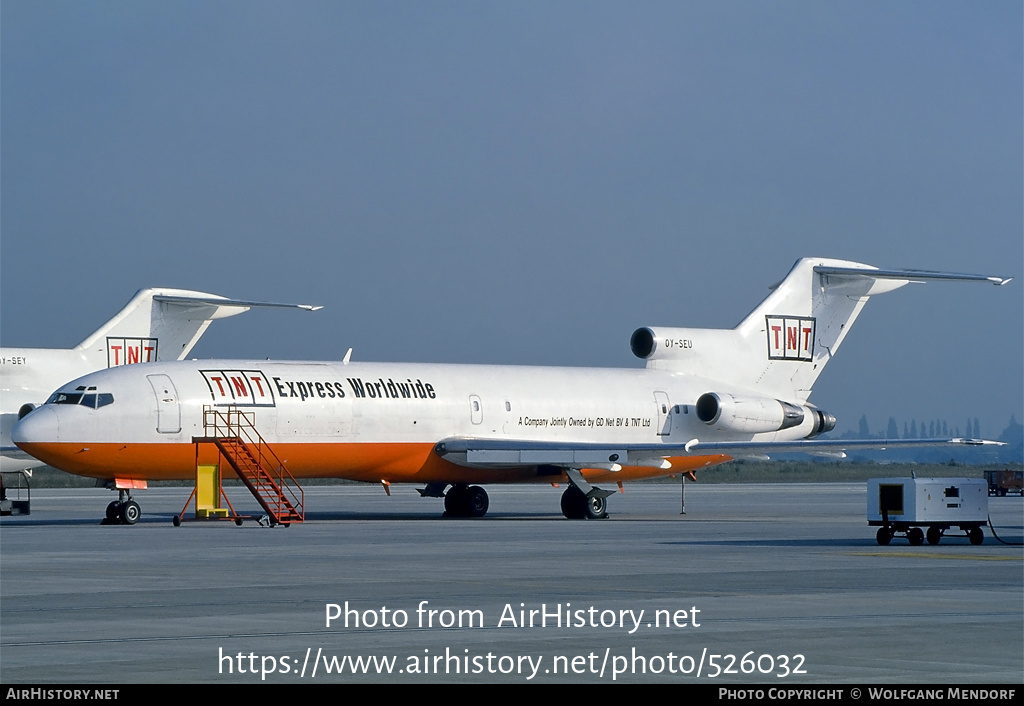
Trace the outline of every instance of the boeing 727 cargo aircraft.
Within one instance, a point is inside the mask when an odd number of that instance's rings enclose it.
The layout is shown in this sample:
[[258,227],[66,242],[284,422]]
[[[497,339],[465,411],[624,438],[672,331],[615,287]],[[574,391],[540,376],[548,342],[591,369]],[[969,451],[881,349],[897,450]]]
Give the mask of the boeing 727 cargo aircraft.
[[[194,478],[198,463],[217,463],[217,449],[205,460],[197,442],[217,435],[217,419],[227,412],[246,419],[294,478],[335,477],[374,482],[420,484],[424,496],[443,497],[447,515],[483,516],[490,502],[482,485],[505,483],[567,483],[560,506],[567,518],[603,518],[610,492],[596,485],[690,472],[740,456],[796,451],[836,454],[850,448],[976,443],[972,440],[834,441],[815,438],[834,427],[834,417],[808,401],[814,382],[836,352],[868,299],[913,282],[956,280],[1006,284],[1007,278],[878,268],[842,260],[802,259],[758,307],[733,329],[638,328],[631,337],[632,352],[647,363],[644,369],[611,369],[380,363],[231,360],[186,361],[106,369],[65,385],[44,405],[18,422],[13,439],[24,451],[71,473],[112,481],[111,486],[130,489],[137,480]],[[138,504],[123,495],[120,503],[111,503],[107,514],[131,523],[139,518]]]
[[201,292],[173,289],[144,289],[137,292],[120,312],[73,349],[43,349],[5,348],[0,351],[0,392],[3,396],[0,411],[0,470],[5,472],[29,469],[43,464],[12,445],[9,434],[15,422],[43,403],[57,387],[68,381],[98,369],[140,363],[183,359],[199,340],[213,320],[243,313],[251,307],[284,307],[315,310],[321,307],[235,300]]

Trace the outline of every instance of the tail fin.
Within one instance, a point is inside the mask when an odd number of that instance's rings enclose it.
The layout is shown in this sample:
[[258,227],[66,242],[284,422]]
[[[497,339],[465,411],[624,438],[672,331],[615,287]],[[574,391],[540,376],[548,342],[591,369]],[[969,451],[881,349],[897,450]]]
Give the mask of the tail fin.
[[882,270],[862,263],[818,258],[800,259],[768,297],[733,329],[642,328],[634,332],[631,342],[634,354],[647,360],[647,367],[679,371],[714,380],[728,379],[731,383],[768,396],[805,403],[817,377],[838,349],[865,304],[871,296],[894,290],[912,282],[939,280],[962,281],[985,281],[1000,285],[1011,280],[988,276],[906,270]]
[[121,311],[76,347],[96,362],[97,367],[111,367],[133,363],[183,359],[199,340],[213,320],[243,313],[251,307],[284,307],[316,310],[321,307],[234,300],[207,293],[174,289],[143,289],[138,292]]

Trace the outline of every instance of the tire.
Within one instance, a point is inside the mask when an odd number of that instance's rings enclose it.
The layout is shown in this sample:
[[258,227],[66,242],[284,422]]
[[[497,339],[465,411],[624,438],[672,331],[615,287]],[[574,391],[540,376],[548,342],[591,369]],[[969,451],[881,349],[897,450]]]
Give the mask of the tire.
[[585,511],[587,519],[602,519],[607,517],[607,499],[604,497],[590,496],[586,498],[585,507]]
[[141,516],[141,508],[135,501],[131,500],[125,502],[121,510],[121,519],[124,524],[133,525],[137,523]]
[[907,536],[909,543],[913,546],[918,546],[923,544],[924,540],[924,532],[918,527],[914,527],[907,531]]
[[927,540],[930,545],[935,545],[939,543],[941,539],[942,535],[942,530],[935,526],[933,526],[928,528],[926,535]]
[[172,519],[172,522],[173,526],[178,527],[181,525],[181,519],[179,515],[174,515]]
[[467,512],[466,503],[467,488],[463,485],[456,485],[448,490],[444,497],[444,501],[445,515],[451,517],[465,517]]
[[569,519],[584,519],[587,515],[587,497],[576,486],[570,485],[563,493],[561,497],[561,509],[564,516]]
[[968,530],[968,535],[971,545],[981,545],[984,540],[984,536],[983,532],[980,527],[973,527]]
[[113,501],[107,505],[105,516],[107,521],[111,523],[116,523],[120,521],[120,517],[121,503],[118,501]]
[[876,534],[876,540],[879,545],[884,546],[889,545],[893,536],[892,532],[887,527],[880,527]]
[[463,504],[465,509],[465,516],[477,518],[485,516],[489,507],[489,499],[487,493],[482,487],[476,486],[471,486],[465,491]]

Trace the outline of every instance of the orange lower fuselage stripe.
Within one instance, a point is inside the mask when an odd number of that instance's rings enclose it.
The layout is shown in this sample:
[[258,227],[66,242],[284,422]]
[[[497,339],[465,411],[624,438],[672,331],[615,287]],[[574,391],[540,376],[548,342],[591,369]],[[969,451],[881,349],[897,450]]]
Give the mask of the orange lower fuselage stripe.
[[[562,482],[566,480],[564,473],[549,474],[539,473],[536,467],[470,468],[445,461],[433,452],[433,443],[276,443],[272,449],[294,478],[340,478],[365,482],[422,483],[483,483]],[[39,459],[75,474],[104,479],[119,478],[155,481],[194,479],[197,465],[222,462],[220,452],[214,444],[166,443],[41,443],[25,445],[25,450]],[[665,469],[639,466],[626,466],[617,472],[595,469],[584,469],[583,474],[590,482],[631,481],[667,475]],[[672,473],[686,473],[730,460],[728,455],[669,458]]]

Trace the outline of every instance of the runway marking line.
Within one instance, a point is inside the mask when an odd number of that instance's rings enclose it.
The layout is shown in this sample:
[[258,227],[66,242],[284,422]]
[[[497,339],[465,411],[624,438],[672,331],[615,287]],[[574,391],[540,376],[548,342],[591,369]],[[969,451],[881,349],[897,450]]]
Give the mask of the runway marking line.
[[986,555],[952,554],[918,553],[908,552],[880,552],[851,552],[850,555],[857,556],[876,556],[906,558],[916,558],[970,560],[985,561],[1020,561],[1020,556],[1000,556]]

